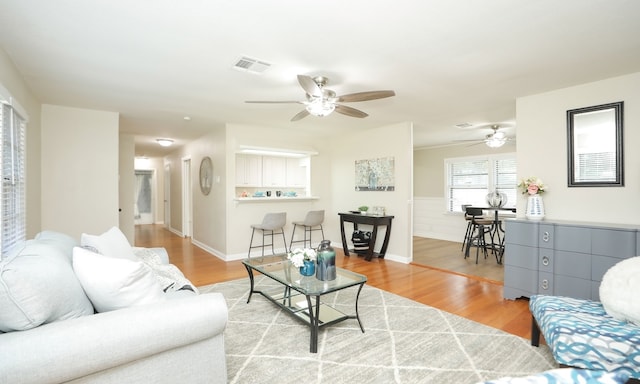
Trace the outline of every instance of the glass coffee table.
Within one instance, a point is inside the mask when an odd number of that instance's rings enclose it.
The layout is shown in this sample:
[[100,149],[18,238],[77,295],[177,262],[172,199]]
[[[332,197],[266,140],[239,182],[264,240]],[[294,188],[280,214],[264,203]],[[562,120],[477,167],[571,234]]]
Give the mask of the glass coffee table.
[[[299,320],[310,325],[310,353],[317,353],[319,328],[337,323],[346,319],[356,319],[363,334],[364,330],[358,314],[358,299],[363,286],[367,282],[367,277],[341,268],[336,268],[336,279],[331,281],[321,281],[312,276],[303,276],[299,273],[299,269],[292,265],[284,255],[278,255],[250,258],[242,261],[248,273],[250,280],[250,290],[247,303],[249,303],[254,292],[260,294]],[[358,286],[355,301],[355,315],[348,315],[322,302],[321,296],[347,288]],[[262,287],[258,290],[255,286],[254,272],[258,272],[278,283],[274,285]]]

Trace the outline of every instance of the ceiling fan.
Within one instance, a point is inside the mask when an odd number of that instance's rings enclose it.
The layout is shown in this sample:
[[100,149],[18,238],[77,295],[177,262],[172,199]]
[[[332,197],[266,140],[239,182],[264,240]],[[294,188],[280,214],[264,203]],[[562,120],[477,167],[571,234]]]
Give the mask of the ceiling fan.
[[476,140],[461,140],[464,141],[471,141],[479,143],[477,144],[484,142],[488,147],[493,148],[497,148],[503,146],[506,142],[514,139],[507,137],[503,131],[499,131],[500,125],[495,124],[490,127],[493,131],[492,133],[486,135],[484,139]]
[[337,96],[335,92],[329,89],[324,88],[328,82],[328,78],[321,76],[312,77],[304,75],[297,75],[298,81],[306,94],[306,101],[244,101],[247,103],[296,103],[305,105],[305,109],[294,116],[290,121],[297,121],[311,114],[315,116],[322,117],[329,115],[334,111],[352,117],[363,118],[368,116],[368,114],[357,109],[337,103],[346,102],[356,102],[372,100],[395,96],[395,92],[391,90],[370,91],[348,94]]

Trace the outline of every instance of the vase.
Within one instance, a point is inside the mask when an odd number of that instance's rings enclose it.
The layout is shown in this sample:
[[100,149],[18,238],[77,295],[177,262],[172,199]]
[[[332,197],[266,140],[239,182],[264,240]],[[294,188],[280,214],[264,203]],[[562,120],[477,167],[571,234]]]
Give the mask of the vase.
[[486,195],[486,201],[489,206],[495,208],[500,208],[504,206],[507,202],[507,195],[504,193],[499,193],[496,189],[496,191],[490,193]]
[[334,249],[330,244],[330,240],[322,240],[316,252],[317,260],[316,277],[318,280],[325,281],[336,280],[336,273],[335,258],[336,254]]
[[315,272],[315,265],[314,261],[310,260],[304,260],[304,265],[298,269],[300,269],[300,274],[304,276],[312,276]]
[[542,197],[538,193],[533,195],[529,195],[527,200],[526,211],[525,215],[528,220],[538,221],[543,219],[545,215],[544,205]]

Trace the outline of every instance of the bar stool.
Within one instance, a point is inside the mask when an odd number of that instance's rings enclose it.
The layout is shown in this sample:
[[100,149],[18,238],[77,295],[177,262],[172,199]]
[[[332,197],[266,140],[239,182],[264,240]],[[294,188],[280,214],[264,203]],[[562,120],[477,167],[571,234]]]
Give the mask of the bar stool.
[[[274,235],[282,234],[285,251],[287,253],[286,240],[283,229],[286,223],[286,212],[282,212],[278,213],[267,213],[264,217],[261,224],[257,224],[251,225],[252,231],[248,256],[250,259],[251,255],[251,249],[256,248],[261,248],[261,255],[264,256],[264,250],[265,246],[271,246],[272,250],[272,254],[275,254],[274,243]],[[256,230],[262,231],[262,243],[253,247],[253,239]],[[265,238],[271,236],[271,244],[265,244]]]
[[[325,211],[323,210],[318,210],[316,211],[309,211],[306,215],[304,221],[296,221],[292,222],[293,226],[293,229],[289,248],[292,249],[292,244],[294,243],[303,242],[303,247],[307,247],[307,239],[309,244],[309,248],[313,247],[312,246],[312,231],[321,231],[322,235],[322,240],[324,240],[323,224]],[[304,240],[295,240],[294,242],[294,237],[297,226],[304,226]],[[308,233],[308,239],[306,238]]]
[[492,231],[494,223],[493,220],[482,217],[483,213],[483,208],[478,208],[466,207],[466,215],[471,216],[471,229],[467,241],[465,254],[464,258],[469,257],[470,246],[476,246],[476,265],[478,262],[479,250],[482,248],[485,259],[488,257],[487,246],[485,238],[486,233],[490,235],[493,243],[493,235]]
[[461,249],[462,252],[465,248],[466,243],[468,242],[471,236],[472,222],[472,216],[471,216],[466,212],[467,208],[471,206],[470,204],[465,204],[461,205],[461,206],[463,214],[464,212],[464,217],[468,224],[467,225]]

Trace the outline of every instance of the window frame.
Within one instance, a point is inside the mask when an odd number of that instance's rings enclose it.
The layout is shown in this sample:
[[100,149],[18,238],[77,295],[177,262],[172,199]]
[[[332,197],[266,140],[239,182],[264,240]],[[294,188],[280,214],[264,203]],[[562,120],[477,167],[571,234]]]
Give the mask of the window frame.
[[[467,203],[474,203],[470,201],[458,204],[454,202],[453,194],[451,193],[452,189],[477,189],[482,186],[483,190],[482,202],[481,206],[487,206],[485,199],[487,194],[497,189],[500,191],[507,191],[508,196],[512,197],[507,200],[505,207],[515,207],[517,194],[517,160],[515,151],[510,153],[491,154],[474,156],[447,158],[444,161],[444,170],[445,178],[444,183],[445,211],[448,213],[462,213],[461,205]],[[468,162],[481,162],[485,161],[487,170],[486,177],[487,181],[486,184],[479,184],[471,185],[467,188],[455,187],[452,183],[452,175],[451,173],[453,165]],[[516,169],[513,173],[513,177],[514,183],[512,188],[497,188],[497,178],[498,174],[497,169],[497,162],[506,159],[513,160],[516,164]],[[475,202],[479,203],[480,199],[479,195]]]
[[21,106],[1,84],[0,87],[0,180],[2,184],[0,190],[0,230],[0,260],[15,247],[26,240],[26,128],[28,120],[27,114]]

